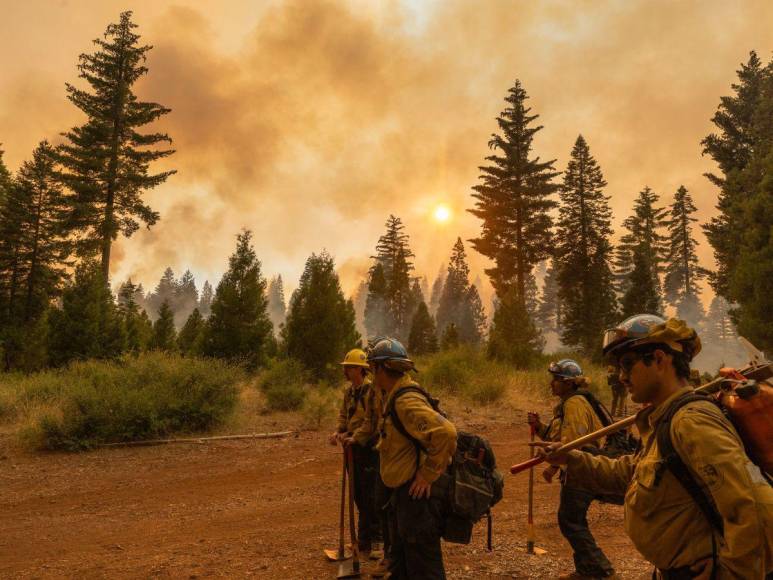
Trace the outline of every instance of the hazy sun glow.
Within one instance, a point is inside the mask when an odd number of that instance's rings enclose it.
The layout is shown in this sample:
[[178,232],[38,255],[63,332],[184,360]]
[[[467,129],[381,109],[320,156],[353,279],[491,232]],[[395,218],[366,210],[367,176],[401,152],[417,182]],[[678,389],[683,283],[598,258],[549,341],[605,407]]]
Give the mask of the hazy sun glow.
[[436,221],[442,223],[447,222],[450,218],[451,214],[450,209],[446,206],[441,204],[435,208],[433,216]]

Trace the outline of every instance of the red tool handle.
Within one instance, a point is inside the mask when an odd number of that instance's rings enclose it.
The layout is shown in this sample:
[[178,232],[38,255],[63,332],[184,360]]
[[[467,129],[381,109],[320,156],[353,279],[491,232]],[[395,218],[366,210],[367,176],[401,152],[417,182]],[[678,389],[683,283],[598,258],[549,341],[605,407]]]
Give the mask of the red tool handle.
[[544,462],[545,458],[541,456],[538,456],[518,464],[513,465],[510,469],[511,474],[517,474],[531,468]]

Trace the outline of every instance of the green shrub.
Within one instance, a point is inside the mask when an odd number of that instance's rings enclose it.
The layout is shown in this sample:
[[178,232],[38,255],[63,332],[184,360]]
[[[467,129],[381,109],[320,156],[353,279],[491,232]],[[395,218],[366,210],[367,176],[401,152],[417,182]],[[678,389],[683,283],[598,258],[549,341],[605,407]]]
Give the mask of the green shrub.
[[279,387],[298,386],[306,384],[309,380],[309,373],[298,360],[291,358],[271,359],[264,371],[260,375],[258,382],[260,389],[266,392],[275,387]]
[[460,393],[473,379],[475,372],[475,367],[479,365],[481,356],[476,350],[470,347],[458,347],[453,349],[442,351],[431,356],[427,356],[420,360],[420,367],[419,382],[431,390],[438,390],[453,393]]
[[300,409],[305,401],[306,393],[304,386],[299,384],[279,384],[267,388],[265,392],[267,408],[272,411],[294,411]]
[[237,399],[237,384],[243,377],[240,370],[221,361],[188,358],[160,353],[149,353],[117,362],[88,361],[75,363],[63,370],[45,372],[30,377],[19,386],[18,401],[46,401],[49,407],[32,420],[21,436],[36,448],[76,450],[89,448],[101,443],[118,442],[164,437],[174,433],[203,431],[223,422],[234,409]]
[[337,399],[335,391],[325,385],[320,385],[309,393],[304,402],[302,412],[305,426],[310,429],[317,430],[334,415],[336,407]]
[[482,404],[487,404],[495,402],[501,399],[506,391],[506,376],[502,374],[493,375],[491,374],[486,374],[476,378],[472,382],[467,384],[463,394],[475,402]]

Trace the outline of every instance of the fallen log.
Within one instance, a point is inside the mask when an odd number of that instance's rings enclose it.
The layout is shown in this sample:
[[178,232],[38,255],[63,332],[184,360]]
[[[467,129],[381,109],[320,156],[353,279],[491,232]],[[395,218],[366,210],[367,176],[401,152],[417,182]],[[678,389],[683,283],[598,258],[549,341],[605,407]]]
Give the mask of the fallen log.
[[163,439],[132,441],[100,444],[98,447],[104,448],[115,447],[140,446],[150,446],[180,443],[204,443],[210,441],[223,441],[234,440],[257,439],[270,439],[287,437],[298,433],[297,431],[281,431],[283,432],[265,433],[258,433],[235,435],[212,436],[208,437],[182,438]]

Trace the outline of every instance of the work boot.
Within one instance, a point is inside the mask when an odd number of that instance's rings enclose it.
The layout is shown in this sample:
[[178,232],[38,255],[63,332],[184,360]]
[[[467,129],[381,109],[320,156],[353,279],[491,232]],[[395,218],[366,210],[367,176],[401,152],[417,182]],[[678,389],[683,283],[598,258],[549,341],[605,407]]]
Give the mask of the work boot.
[[377,562],[373,568],[367,571],[370,576],[374,578],[388,578],[389,570],[389,562],[387,558],[383,558]]

